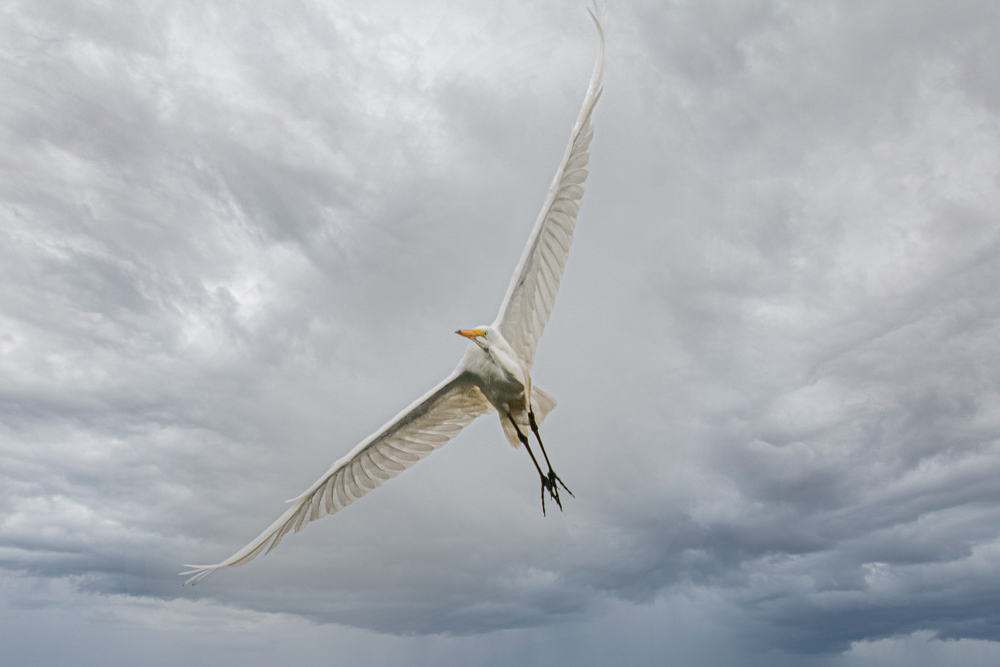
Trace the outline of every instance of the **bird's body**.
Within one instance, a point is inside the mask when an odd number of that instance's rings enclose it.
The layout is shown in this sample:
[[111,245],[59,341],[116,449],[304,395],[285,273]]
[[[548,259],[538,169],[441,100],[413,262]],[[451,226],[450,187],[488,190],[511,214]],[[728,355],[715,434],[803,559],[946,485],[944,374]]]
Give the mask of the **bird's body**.
[[[190,566],[188,582],[196,582],[219,567],[244,565],[266,549],[273,550],[287,533],[323,516],[337,512],[422,459],[457,435],[464,427],[483,414],[496,410],[508,441],[515,447],[524,444],[541,478],[543,513],[546,493],[561,507],[559,488],[570,491],[554,473],[537,428],[556,405],[556,400],[530,382],[536,345],[548,321],[567,259],[588,172],[589,147],[593,134],[591,114],[599,98],[604,61],[604,38],[599,20],[591,13],[600,35],[600,50],[584,102],[571,134],[570,141],[509,286],[496,320],[492,324],[456,331],[471,340],[459,365],[448,377],[333,464],[328,471],[300,496],[290,501],[294,505],[240,551],[216,565]],[[549,471],[544,472],[526,437],[529,432],[534,434]]]
[[556,405],[556,400],[544,392],[532,387],[529,367],[494,325],[483,325],[472,330],[460,330],[456,332],[473,340],[455,372],[461,377],[465,377],[478,388],[492,408],[499,413],[502,426],[511,444],[516,448],[523,442],[518,435],[518,428],[522,434],[531,430],[531,418],[535,419],[536,427]]
[[489,332],[483,337],[484,345],[470,344],[458,368],[467,373],[492,406],[503,415],[509,412],[516,414],[524,412],[526,417],[526,403],[530,396],[530,375],[523,362],[505,339],[496,331],[484,326],[475,330]]

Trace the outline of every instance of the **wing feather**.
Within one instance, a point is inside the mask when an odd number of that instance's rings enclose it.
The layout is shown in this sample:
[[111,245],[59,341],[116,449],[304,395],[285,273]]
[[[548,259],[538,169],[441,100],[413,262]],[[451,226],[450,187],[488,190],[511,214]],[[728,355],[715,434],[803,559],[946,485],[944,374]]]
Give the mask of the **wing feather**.
[[337,512],[399,474],[446,443],[476,418],[489,410],[489,402],[464,372],[457,371],[332,465],[330,469],[305,492],[291,501],[296,503],[250,543],[228,559],[213,565],[188,565],[191,569],[181,574],[190,576],[187,583],[195,583],[220,567],[244,565],[267,548],[267,553],[274,549],[288,532],[298,532],[310,522]]
[[556,173],[543,206],[512,279],[494,324],[530,369],[533,365],[536,346],[549,319],[564,271],[588,174],[589,148],[593,136],[592,113],[600,97],[604,63],[604,36],[600,20],[591,12],[600,36],[600,47],[586,96],[571,135],[563,160]]

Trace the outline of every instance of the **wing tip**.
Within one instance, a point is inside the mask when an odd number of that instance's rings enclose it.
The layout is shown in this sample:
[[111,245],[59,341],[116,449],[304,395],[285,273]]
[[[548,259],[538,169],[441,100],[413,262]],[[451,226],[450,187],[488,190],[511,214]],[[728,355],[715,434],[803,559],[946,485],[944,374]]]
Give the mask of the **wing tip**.
[[591,17],[598,29],[601,34],[602,40],[603,42],[603,32],[602,19],[605,18],[606,12],[602,13],[602,17],[599,19],[597,15],[599,11],[596,0],[593,3],[593,9],[590,7],[585,8]]
[[184,567],[192,569],[178,573],[178,576],[185,576],[192,575],[181,584],[183,585],[195,585],[217,569],[223,566],[222,564],[206,565],[183,564]]
[[599,11],[596,0],[592,11],[588,6],[587,10],[589,14],[594,22],[599,34],[600,44],[600,62],[602,62],[603,64],[605,47],[605,35],[603,29],[603,22],[607,17],[607,8],[605,5],[605,11],[601,12],[601,16],[599,19],[597,15]]
[[592,125],[591,116],[603,91],[603,77],[605,62],[605,37],[601,21],[606,12],[602,13],[602,18],[598,18],[597,13],[598,9],[595,1],[594,10],[588,7],[587,10],[599,32],[600,47],[598,55],[595,61],[590,81],[579,116],[571,134],[571,147],[585,128]]

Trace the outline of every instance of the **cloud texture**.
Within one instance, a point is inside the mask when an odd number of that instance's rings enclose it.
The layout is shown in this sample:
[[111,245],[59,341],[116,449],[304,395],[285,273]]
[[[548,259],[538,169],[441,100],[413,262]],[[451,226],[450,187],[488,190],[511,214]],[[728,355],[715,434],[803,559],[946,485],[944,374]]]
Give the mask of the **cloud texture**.
[[[252,538],[333,461],[451,370],[465,342],[449,332],[492,319],[560,156],[585,88],[597,41],[581,4],[463,3],[134,3],[128,7],[47,1],[3,4],[0,34],[0,399],[0,569],[5,583],[4,634],[25,664],[46,664],[97,635],[120,648],[93,651],[94,665],[181,659],[256,664],[296,638],[292,655],[308,661],[335,646],[358,664],[606,664],[612,654],[655,665],[668,653],[685,664],[981,664],[1000,655],[1000,252],[1000,87],[995,76],[1000,11],[990,2],[684,2],[611,5],[606,90],[596,113],[591,176],[558,305],[539,349],[534,381],[561,401],[543,429],[557,469],[576,494],[563,513],[542,518],[530,461],[506,445],[494,418],[481,419],[446,448],[342,513],[289,538],[270,556],[182,589],[180,563],[219,561]],[[61,643],[35,640],[55,625],[66,629]]]

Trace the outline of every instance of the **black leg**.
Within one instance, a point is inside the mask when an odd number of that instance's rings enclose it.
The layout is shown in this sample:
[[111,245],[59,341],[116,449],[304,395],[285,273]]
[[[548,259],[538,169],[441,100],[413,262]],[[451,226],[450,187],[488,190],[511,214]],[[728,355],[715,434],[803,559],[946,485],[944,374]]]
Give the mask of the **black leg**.
[[548,474],[548,478],[553,488],[557,483],[563,487],[569,494],[575,498],[574,494],[568,488],[565,484],[553,470],[541,439],[536,421],[532,410],[528,414],[530,427],[538,442],[549,470]]
[[543,513],[543,517],[546,513],[545,506],[545,493],[548,490],[550,496],[562,510],[558,489],[553,480],[550,465],[550,475],[544,474],[530,446],[529,440],[521,431],[509,411],[507,415],[518,436],[519,441],[524,444],[539,474],[541,482],[541,498]]

